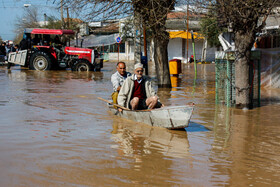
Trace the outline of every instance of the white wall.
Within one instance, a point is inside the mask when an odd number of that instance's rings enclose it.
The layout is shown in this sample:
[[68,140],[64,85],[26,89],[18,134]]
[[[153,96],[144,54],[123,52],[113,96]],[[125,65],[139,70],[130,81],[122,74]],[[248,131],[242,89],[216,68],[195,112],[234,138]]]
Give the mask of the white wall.
[[280,73],[279,75],[280,69],[280,58],[279,60],[280,52],[280,48],[269,48],[267,49],[258,49],[256,50],[261,51],[261,61],[260,59],[261,67],[261,85],[267,88],[280,88]]
[[113,60],[126,61],[133,61],[134,59],[134,48],[133,43],[129,42],[125,42],[125,53],[119,53],[119,56],[118,53],[108,53],[109,55],[109,60]]
[[124,53],[118,53],[120,54],[116,53],[108,53],[109,55],[109,60],[116,60],[123,61],[127,59],[127,55]]
[[[188,49],[187,46],[187,40],[185,43],[185,54],[183,57],[182,52],[182,38],[175,38],[169,40],[168,49],[168,60],[175,59],[173,58],[181,59],[185,64],[187,61],[187,48],[188,50],[188,57],[189,57],[194,54],[193,53],[192,41],[190,39],[188,42]],[[204,42],[201,38],[200,40],[195,40],[195,48],[196,60],[200,61],[202,53],[203,43]],[[215,59],[215,54],[216,48],[209,48],[208,46],[206,54],[206,61],[214,61]]]
[[[187,61],[187,40],[185,43],[185,56],[182,56],[182,38],[175,38],[169,40],[168,49],[168,60],[175,59],[173,58],[181,59],[185,64]],[[134,47],[133,42],[126,42],[125,47],[125,53],[119,53],[119,60],[126,61],[133,61],[134,59]],[[195,45],[196,61],[200,61],[202,53],[203,42],[205,41],[201,40],[195,40]],[[210,62],[215,60],[215,54],[216,48],[209,48],[208,46],[206,54],[206,62]],[[194,54],[193,53],[192,43],[190,39],[189,41],[188,46],[188,55],[189,57]],[[118,60],[118,53],[109,53],[109,60]],[[151,55],[150,57],[150,52],[152,51],[148,50],[148,58],[150,59]],[[149,46],[148,49],[150,48]]]
[[169,40],[168,49],[168,60],[175,59],[173,58],[180,59],[182,60],[183,57],[182,56],[182,39],[180,38],[173,38],[175,39],[171,39]]

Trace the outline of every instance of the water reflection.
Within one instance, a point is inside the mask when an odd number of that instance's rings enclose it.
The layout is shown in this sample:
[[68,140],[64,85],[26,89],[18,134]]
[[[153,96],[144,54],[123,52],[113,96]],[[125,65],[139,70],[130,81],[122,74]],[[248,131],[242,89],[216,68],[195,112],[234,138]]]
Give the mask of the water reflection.
[[43,81],[53,84],[59,84],[64,82],[65,81],[73,79],[79,79],[87,82],[92,81],[99,81],[103,79],[103,72],[82,72],[62,71],[34,71],[23,69],[19,69],[21,70],[15,71],[7,70],[9,79],[13,81],[19,81],[21,82],[33,80],[37,82]]
[[189,143],[187,137],[187,133],[179,131],[171,131],[166,129],[160,128],[151,127],[144,124],[131,123],[127,123],[118,119],[114,119],[113,123],[112,138],[116,143],[118,143],[116,147],[120,155],[128,156],[132,156],[139,155],[142,157],[146,155],[153,154],[156,152],[161,154],[166,157],[185,158],[189,157]]
[[[176,179],[169,178],[172,176],[178,176],[178,173],[175,172],[174,167],[176,168],[176,163],[178,159],[185,160],[183,159],[188,159],[192,160],[189,151],[190,146],[186,132],[178,131],[171,131],[161,128],[156,128],[143,124],[133,122],[119,118],[114,116],[112,130],[112,134],[111,139],[116,143],[111,145],[112,149],[116,150],[119,156],[116,158],[119,160],[130,160],[128,168],[130,168],[128,173],[123,170],[117,170],[118,174],[123,180],[123,173],[127,176],[124,178],[135,184],[142,185],[146,183],[155,186],[161,186],[161,184],[170,185],[184,183],[185,178],[176,177]],[[184,175],[179,172],[179,176]],[[146,182],[142,182],[144,178]]]
[[182,79],[181,77],[175,76],[170,76],[171,81],[172,91],[176,91],[179,90],[175,87],[179,87],[181,83]]
[[[235,185],[237,180],[239,181],[238,185],[243,186],[252,186],[256,185],[261,186],[269,184],[279,184],[280,180],[279,178],[280,172],[275,168],[279,168],[280,164],[280,150],[278,149],[280,145],[280,137],[277,132],[280,132],[280,128],[278,124],[280,117],[275,114],[276,110],[278,110],[278,106],[263,107],[248,111],[238,110],[222,106],[216,107],[215,121],[214,126],[214,141],[212,147],[212,156],[213,170],[219,170],[221,175],[230,176],[226,184]],[[222,164],[224,169],[220,170]],[[266,116],[261,116],[266,112]],[[270,176],[273,171],[274,175]],[[224,159],[224,162],[219,162]]]

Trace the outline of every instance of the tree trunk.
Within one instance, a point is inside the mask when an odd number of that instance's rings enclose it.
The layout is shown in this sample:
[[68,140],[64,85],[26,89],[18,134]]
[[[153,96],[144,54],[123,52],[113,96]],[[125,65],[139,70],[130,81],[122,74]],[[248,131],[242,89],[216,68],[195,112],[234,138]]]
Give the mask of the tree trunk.
[[255,34],[256,33],[247,31],[248,32],[237,31],[235,34],[236,57],[235,64],[235,77],[236,99],[236,107],[239,108],[248,108],[250,99],[249,96],[250,89],[249,78],[249,68],[251,49],[253,45],[255,36]]
[[158,82],[158,87],[165,88],[171,88],[171,83],[169,70],[168,53],[167,51],[168,45],[169,40],[168,37],[164,37],[166,39],[163,39],[163,37],[159,37],[156,36],[153,38],[154,42],[154,58],[157,76]]
[[141,35],[142,31],[141,26],[141,18],[138,12],[135,11],[134,14],[134,25],[135,29],[134,34],[134,64],[141,63]]

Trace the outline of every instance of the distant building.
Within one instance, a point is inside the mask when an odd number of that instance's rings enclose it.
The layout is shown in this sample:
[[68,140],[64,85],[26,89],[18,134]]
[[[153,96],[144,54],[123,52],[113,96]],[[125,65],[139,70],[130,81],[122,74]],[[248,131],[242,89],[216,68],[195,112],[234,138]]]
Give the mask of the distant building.
[[279,59],[280,53],[280,34],[279,30],[280,26],[280,15],[276,14],[275,15],[269,16],[266,21],[266,25],[262,31],[262,32],[258,34],[254,47],[254,51],[255,50],[261,51],[261,85],[264,87],[276,88],[280,88],[280,57]]
[[[89,47],[98,49],[100,53],[104,54],[104,60],[134,60],[134,30],[131,17],[126,18],[118,20],[112,20],[101,22],[88,22],[89,37],[88,35],[78,39],[83,40],[83,47]],[[170,34],[170,39],[168,47],[168,59],[170,60],[175,58],[180,59],[184,62],[187,62],[187,58],[193,55],[193,51],[191,38],[185,36],[191,33],[186,33],[187,29],[194,31],[198,36],[195,37],[195,49],[196,59],[199,60],[203,59],[203,61],[214,61],[216,48],[209,48],[204,38],[200,36],[197,32],[200,28],[199,20],[203,17],[203,13],[197,14],[190,12],[188,19],[186,13],[187,12],[178,11],[169,13],[167,18],[166,26],[167,30]],[[153,46],[151,41],[147,41],[148,51],[148,56],[149,60],[153,60],[153,55],[152,51]],[[120,36],[126,39],[119,44],[116,41],[116,37]],[[189,24],[189,28],[187,28],[187,19]],[[180,35],[176,35],[176,33],[181,33]],[[131,22],[128,24],[125,22]]]
[[[200,13],[200,14],[189,11],[189,16],[186,11],[183,12],[172,12],[168,14],[166,25],[167,30],[170,34],[170,38],[168,46],[168,56],[169,60],[174,59],[180,59],[186,63],[191,55],[194,55],[192,51],[195,51],[196,60],[199,61],[214,61],[216,48],[211,48],[207,45],[207,41],[205,39],[202,35],[198,33],[200,29],[200,19],[205,15]],[[195,32],[194,33],[195,43],[195,50],[193,48],[191,37],[191,31]]]

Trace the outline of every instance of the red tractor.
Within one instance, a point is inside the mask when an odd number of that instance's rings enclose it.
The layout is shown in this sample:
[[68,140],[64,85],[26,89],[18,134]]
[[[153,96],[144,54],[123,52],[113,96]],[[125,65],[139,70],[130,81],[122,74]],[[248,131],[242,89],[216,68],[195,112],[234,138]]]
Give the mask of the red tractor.
[[[24,35],[27,36],[27,42],[29,42],[29,49],[21,50],[15,52],[9,53],[8,62],[8,68],[13,64],[18,64],[22,66],[28,67],[32,70],[38,70],[43,71],[52,69],[71,68],[72,71],[99,71],[103,66],[103,59],[99,57],[97,50],[82,48],[65,46],[61,45],[58,49],[51,44],[51,36],[56,34],[56,37],[63,35],[74,35],[75,33],[71,30],[44,29],[25,29]],[[31,35],[33,35],[34,39],[41,39],[41,42],[35,43],[30,38]]]

